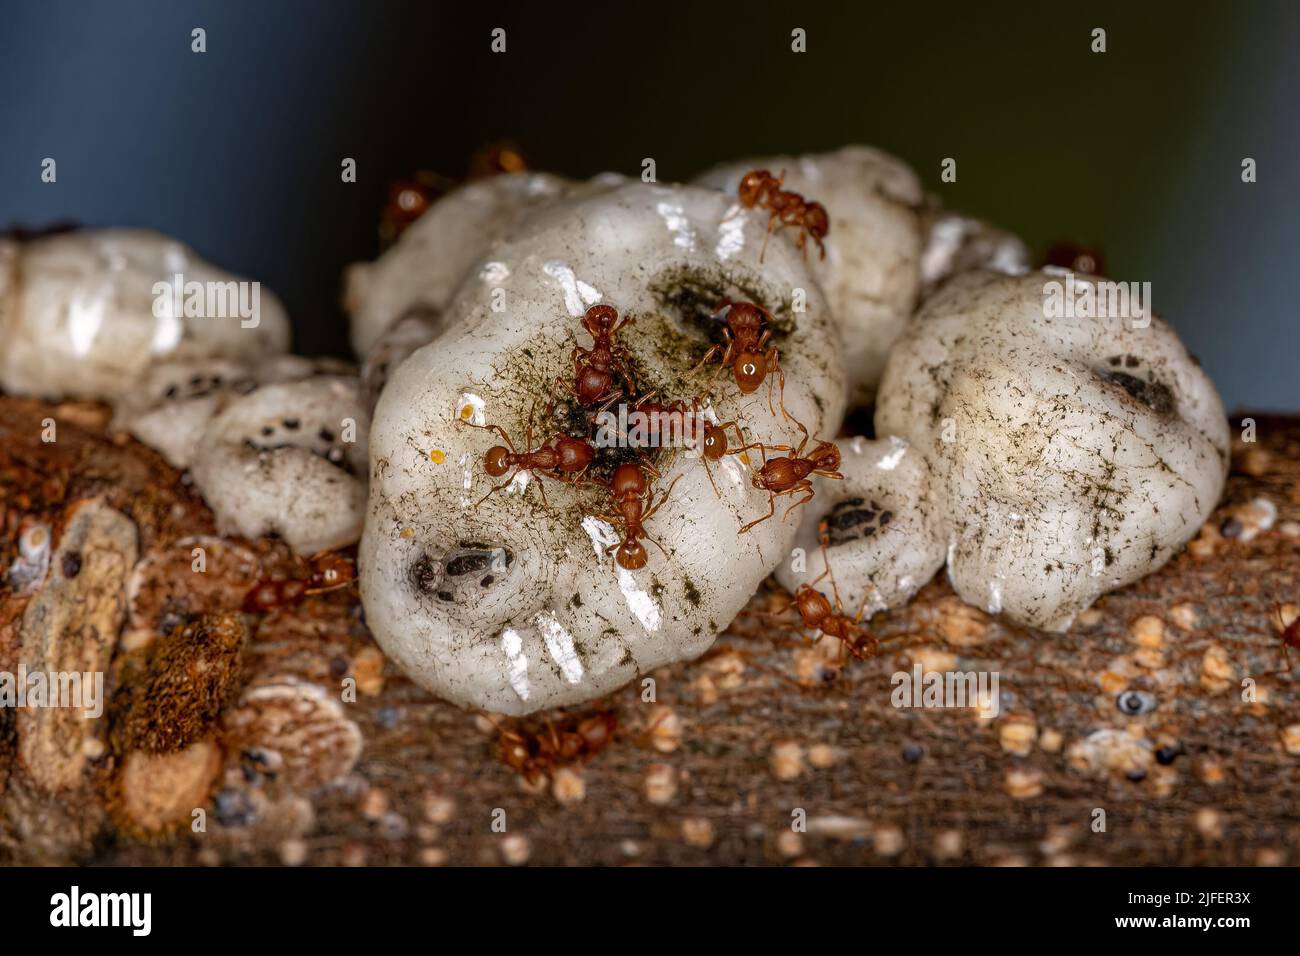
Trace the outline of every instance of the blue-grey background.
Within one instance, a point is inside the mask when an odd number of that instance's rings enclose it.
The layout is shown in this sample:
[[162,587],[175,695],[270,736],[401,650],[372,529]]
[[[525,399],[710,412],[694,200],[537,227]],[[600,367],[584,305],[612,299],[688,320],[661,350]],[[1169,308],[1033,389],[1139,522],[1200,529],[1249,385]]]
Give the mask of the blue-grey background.
[[[1062,238],[1098,244],[1113,278],[1152,281],[1155,305],[1178,329],[1217,382],[1229,407],[1300,409],[1300,334],[1295,291],[1300,226],[1300,3],[1270,2],[812,4],[784,2],[623,4],[364,2],[0,0],[0,228],[70,219],[85,225],[146,225],[185,239],[214,262],[272,285],[291,308],[300,352],[346,354],[346,330],[337,302],[342,267],[376,253],[376,222],[390,182],[421,166],[458,176],[476,147],[502,137],[520,143],[533,166],[581,177],[608,168],[639,175],[641,158],[655,157],[660,180],[687,178],[719,160],[753,154],[823,150],[849,142],[873,143],[906,158],[947,203],[1017,230],[1037,251]],[[491,54],[488,34],[496,26],[507,28],[507,54]],[[940,160],[958,158],[958,183],[939,182]],[[359,183],[340,183],[340,160],[357,158]],[[58,160],[58,183],[40,183],[42,158]],[[790,30],[808,31],[808,53],[790,53]],[[190,52],[190,30],[207,29],[207,53]],[[1108,52],[1090,52],[1090,31],[1106,28]],[[1241,160],[1257,160],[1259,182],[1242,184]]]

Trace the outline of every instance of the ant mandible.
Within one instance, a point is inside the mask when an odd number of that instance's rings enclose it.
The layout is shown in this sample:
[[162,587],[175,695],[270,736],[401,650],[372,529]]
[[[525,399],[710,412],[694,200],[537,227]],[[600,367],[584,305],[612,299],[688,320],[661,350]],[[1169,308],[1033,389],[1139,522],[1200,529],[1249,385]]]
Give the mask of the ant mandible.
[[774,383],[779,382],[782,413],[787,419],[791,418],[784,405],[785,376],[779,365],[779,352],[776,346],[765,349],[772,333],[771,326],[773,320],[770,312],[753,303],[723,300],[713,315],[717,316],[726,310],[726,320],[722,329],[723,343],[711,346],[696,367],[701,368],[721,352],[719,370],[731,367],[738,387],[742,394],[751,394],[759,388],[766,377],[769,381],[769,410],[775,414],[772,402]]
[[645,531],[644,524],[662,507],[680,477],[675,479],[655,502],[650,476],[656,479],[661,477],[653,467],[644,462],[621,464],[614,472],[610,482],[610,498],[618,516],[595,515],[600,519],[623,528],[623,538],[606,549],[606,554],[613,553],[618,566],[628,570],[639,570],[647,564],[648,554],[640,539],[650,540],[668,557],[661,545]]
[[[743,533],[774,516],[777,496],[801,494],[802,498],[789,506],[783,516],[783,520],[794,510],[814,498],[814,488],[808,476],[817,475],[838,480],[844,478],[838,471],[841,460],[839,449],[834,443],[819,440],[808,455],[802,454],[810,439],[808,431],[802,423],[794,421],[804,436],[796,448],[786,445],[769,445],[759,442],[736,448],[736,454],[758,447],[764,463],[752,476],[752,486],[769,492],[769,513],[741,527],[739,533]],[[790,452],[788,456],[767,459],[768,450]]]
[[[533,412],[535,408],[530,411],[525,440],[525,451],[519,453],[506,430],[496,425],[479,425],[469,422],[464,424],[496,432],[507,445],[494,445],[484,454],[484,469],[493,479],[509,475],[504,482],[493,487],[476,503],[476,507],[493,494],[509,486],[520,471],[575,483],[580,482],[594,461],[595,452],[590,442],[559,433],[536,449],[532,449]],[[538,486],[545,507],[549,507],[543,486],[539,480]]]
[[624,393],[614,386],[615,371],[621,376],[627,389],[634,393],[636,389],[630,365],[630,354],[626,348],[616,342],[615,336],[633,320],[630,316],[619,319],[617,310],[610,305],[596,305],[588,309],[582,320],[583,328],[593,337],[593,346],[589,349],[576,345],[570,354],[574,367],[574,381],[562,390],[570,394],[584,407],[601,404],[604,409]]
[[790,225],[799,227],[797,245],[802,255],[805,251],[806,238],[810,237],[817,243],[821,258],[825,258],[824,240],[830,227],[827,211],[820,203],[806,201],[801,194],[781,189],[785,173],[774,177],[768,170],[752,170],[742,177],[738,186],[738,199],[745,208],[762,208],[770,211],[767,232],[760,255],[760,263],[764,256],[768,239],[778,225],[782,227]]

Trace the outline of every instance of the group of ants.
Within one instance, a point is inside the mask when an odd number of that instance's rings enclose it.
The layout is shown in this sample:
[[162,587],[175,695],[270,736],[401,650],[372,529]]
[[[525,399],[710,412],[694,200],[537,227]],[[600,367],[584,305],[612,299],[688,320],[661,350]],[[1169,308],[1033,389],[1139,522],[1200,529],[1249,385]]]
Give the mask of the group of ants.
[[[778,496],[794,498],[783,518],[815,497],[811,476],[840,480],[841,453],[833,441],[813,440],[806,428],[784,406],[785,380],[776,346],[771,344],[774,317],[758,303],[722,299],[710,317],[721,320],[721,343],[710,346],[693,371],[717,361],[717,371],[730,370],[740,394],[752,394],[767,380],[769,410],[776,415],[773,399],[779,390],[781,414],[803,435],[797,445],[747,442],[737,421],[704,423],[697,450],[715,494],[719,494],[708,463],[757,449],[763,462],[752,474],[752,486],[769,494],[769,512],[739,529],[741,535],[774,516]],[[493,479],[502,479],[478,503],[509,486],[520,473],[569,484],[594,483],[605,489],[611,514],[595,515],[619,530],[618,540],[606,549],[619,567],[631,571],[646,567],[649,557],[643,539],[668,554],[644,527],[668,499],[678,477],[659,495],[654,489],[661,476],[645,454],[616,466],[608,478],[592,475],[597,451],[589,437],[576,437],[560,429],[535,448],[531,413],[523,450],[518,449],[505,429],[494,424],[461,423],[495,432],[506,444],[489,447],[483,458],[484,469]],[[703,394],[689,401],[662,402],[655,392],[639,393],[628,350],[619,336],[632,320],[607,303],[589,307],[580,323],[593,340],[591,347],[575,345],[569,356],[573,372],[556,380],[543,419],[551,420],[558,394],[581,408],[589,427],[621,398],[648,423],[647,446],[684,443],[683,422],[703,422],[698,413]],[[825,208],[781,187],[785,176],[755,169],[741,178],[738,189],[740,206],[768,211],[767,235],[788,225],[798,228],[797,246],[802,254],[811,238],[825,257],[823,241],[830,228]],[[846,652],[862,659],[875,651],[875,640],[861,625],[861,610],[855,618],[844,614],[827,555],[828,531],[824,520],[819,530],[825,569],[820,577],[799,587],[793,600],[806,627],[840,639]],[[814,587],[825,576],[830,576],[837,606]],[[740,439],[738,444],[729,443],[728,428]],[[545,492],[541,479],[537,483],[545,506]]]
[[[720,301],[713,317],[725,316],[721,344],[709,348],[695,370],[718,359],[718,370],[731,369],[741,394],[751,394],[768,380],[770,409],[773,383],[779,386],[782,412],[804,435],[798,446],[746,443],[738,422],[707,423],[699,452],[716,494],[708,462],[756,448],[764,463],[752,476],[753,487],[769,492],[769,513],[739,529],[742,534],[774,515],[777,496],[801,496],[785,514],[813,499],[812,474],[839,480],[840,453],[833,443],[818,440],[806,456],[810,433],[784,408],[784,380],[775,346],[770,346],[772,315],[753,302]],[[652,485],[661,475],[644,456],[616,467],[608,481],[591,475],[596,449],[590,440],[559,432],[536,448],[531,447],[531,418],[524,452],[518,451],[505,430],[495,425],[473,425],[498,433],[507,445],[491,447],[484,456],[484,469],[494,478],[507,478],[487,495],[505,489],[520,471],[570,484],[591,481],[607,489],[615,516],[597,516],[622,529],[621,539],[607,549],[620,567],[634,571],[647,565],[648,557],[641,538],[656,544],[643,527],[668,498],[672,485],[656,499]],[[573,378],[557,380],[561,392],[579,405],[592,421],[625,395],[650,423],[668,422],[668,435],[651,430],[649,445],[682,437],[672,430],[690,414],[698,421],[699,401],[664,403],[653,392],[638,396],[629,355],[617,335],[632,320],[607,304],[588,308],[581,324],[594,341],[591,348],[575,346],[571,354]],[[615,712],[602,711],[546,719],[544,729],[497,725],[499,758],[532,785],[541,782],[559,765],[590,758],[613,739],[618,722]],[[845,614],[826,552],[830,534],[825,520],[818,526],[825,571],[796,590],[793,602],[806,628],[839,640],[842,652],[862,660],[876,654],[877,638],[861,626],[862,610],[853,618]],[[823,207],[781,187],[783,178],[757,169],[741,178],[739,191],[741,206],[769,211],[768,235],[781,226],[799,227],[798,247],[802,252],[809,237],[821,248],[830,223]],[[244,609],[263,612],[356,583],[353,563],[332,551],[311,558],[309,578],[261,581],[248,594]],[[1292,671],[1287,648],[1300,649],[1300,616],[1286,623],[1279,607],[1274,610],[1280,627],[1286,673]],[[814,586],[829,575],[836,605]],[[739,447],[728,446],[728,427],[741,439]],[[768,451],[785,451],[787,455],[768,459]]]

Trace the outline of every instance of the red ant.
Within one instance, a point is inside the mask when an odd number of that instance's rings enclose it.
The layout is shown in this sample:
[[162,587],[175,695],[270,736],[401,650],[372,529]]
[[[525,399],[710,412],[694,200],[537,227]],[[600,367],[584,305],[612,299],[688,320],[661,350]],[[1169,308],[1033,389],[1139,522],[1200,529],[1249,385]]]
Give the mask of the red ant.
[[[843,614],[843,606],[831,568],[826,545],[826,524],[823,520],[821,524],[821,549],[825,569],[818,577],[799,586],[794,595],[794,602],[805,627],[837,639],[841,642],[842,650],[859,660],[874,656],[878,642],[872,633],[860,625],[868,596],[864,596],[863,603],[854,619]],[[830,578],[835,601],[834,609],[826,597],[813,587],[825,577]]]
[[[558,433],[537,449],[532,449],[533,414],[530,410],[525,440],[526,451],[517,451],[508,433],[498,425],[478,425],[467,422],[470,426],[495,431],[506,442],[506,446],[496,445],[488,449],[484,456],[484,470],[495,479],[508,475],[507,480],[492,488],[477,504],[481,503],[493,494],[509,486],[517,474],[522,471],[577,483],[582,479],[594,461],[595,450],[589,441]],[[542,484],[538,482],[538,487],[545,505],[549,507]]]
[[762,208],[770,211],[767,233],[760,255],[760,263],[764,258],[767,241],[777,226],[795,225],[800,228],[797,245],[803,255],[807,237],[811,236],[819,247],[821,258],[825,258],[824,239],[830,227],[827,211],[819,202],[807,202],[800,194],[782,189],[784,171],[774,178],[768,170],[752,170],[744,175],[739,182],[738,195],[741,205],[747,208]]
[[644,427],[636,430],[635,436],[644,440],[634,442],[626,432],[620,433],[631,447],[662,447],[684,441],[691,429],[687,421],[695,412],[697,402],[687,405],[683,400],[667,404],[654,400],[658,392],[651,392],[638,398],[630,407],[632,413],[640,413]]
[[752,394],[771,373],[776,379],[769,379],[769,409],[775,415],[775,409],[772,404],[772,385],[779,380],[782,411],[786,418],[790,418],[783,401],[785,380],[784,372],[779,368],[779,352],[776,346],[765,349],[772,333],[771,328],[763,328],[765,320],[770,327],[773,321],[770,312],[755,304],[747,302],[735,303],[724,299],[713,315],[717,316],[727,309],[726,322],[722,330],[723,343],[712,345],[695,368],[701,368],[721,352],[719,369],[731,367],[741,394]]
[[[770,507],[768,514],[740,528],[740,535],[774,516],[776,498],[781,495],[803,494],[802,498],[789,506],[783,516],[783,520],[796,508],[813,499],[814,491],[809,475],[818,475],[837,480],[843,477],[838,471],[841,460],[839,449],[834,443],[820,440],[806,457],[803,452],[810,439],[809,433],[803,424],[795,420],[804,437],[795,449],[788,445],[767,445],[760,442],[736,448],[736,454],[757,447],[763,458],[763,466],[752,475],[752,485],[757,489],[769,491]],[[789,456],[778,457],[768,460],[766,454],[768,450],[790,452]]]
[[583,719],[567,718],[565,727],[558,729],[551,719],[547,718],[545,733],[532,733],[517,729],[507,729],[499,726],[498,751],[503,762],[521,775],[529,785],[535,785],[560,765],[592,757],[612,739],[617,725],[617,717],[613,712],[603,711]]
[[1290,673],[1292,669],[1289,659],[1288,647],[1300,649],[1300,614],[1296,615],[1289,623],[1286,622],[1283,605],[1279,604],[1274,604],[1273,615],[1280,633],[1285,668],[1269,672],[1268,674]]
[[641,413],[648,424],[646,431],[649,445],[657,447],[689,438],[691,445],[698,448],[708,478],[716,496],[721,497],[707,462],[719,462],[728,452],[727,428],[734,428],[743,446],[744,438],[736,421],[713,423],[705,421],[699,410],[699,399],[694,399],[689,405],[681,401],[668,404],[652,401],[656,393],[649,393],[633,403],[632,410]]
[[575,346],[571,354],[575,374],[573,384],[565,389],[585,407],[603,403],[602,410],[611,404],[624,392],[614,387],[614,372],[619,372],[629,392],[636,391],[630,367],[630,354],[627,349],[615,343],[615,335],[632,321],[631,316],[619,321],[617,310],[608,305],[596,305],[588,309],[582,320],[583,328],[593,337],[593,345],[591,349]]
[[649,463],[624,463],[615,470],[610,482],[610,497],[618,516],[596,515],[600,519],[623,527],[623,538],[606,549],[607,554],[614,553],[617,565],[628,570],[637,570],[645,567],[649,555],[639,539],[644,538],[653,543],[667,556],[660,544],[645,532],[644,525],[664,504],[680,476],[678,476],[656,502],[648,475],[659,479],[659,474]]
[[355,566],[352,561],[335,552],[325,551],[306,559],[310,573],[307,578],[268,579],[257,582],[244,599],[244,609],[251,612],[264,612],[298,603],[307,597],[336,590],[352,584],[356,577]]
[[498,175],[520,172],[527,169],[527,163],[522,151],[511,141],[498,141],[486,144],[475,152],[470,159],[465,181],[474,181]]

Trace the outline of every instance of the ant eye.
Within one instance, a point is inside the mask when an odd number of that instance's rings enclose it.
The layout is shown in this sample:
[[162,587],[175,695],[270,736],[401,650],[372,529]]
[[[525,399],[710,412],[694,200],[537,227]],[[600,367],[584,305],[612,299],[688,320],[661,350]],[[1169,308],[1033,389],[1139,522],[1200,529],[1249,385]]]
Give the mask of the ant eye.
[[1121,692],[1116,701],[1116,705],[1122,713],[1132,716],[1140,715],[1152,712],[1156,707],[1157,703],[1155,697],[1151,693],[1133,690]]

